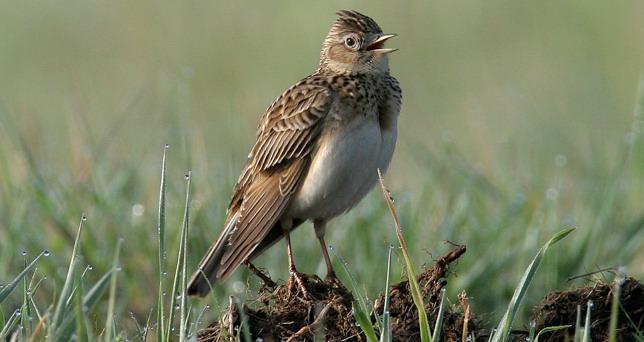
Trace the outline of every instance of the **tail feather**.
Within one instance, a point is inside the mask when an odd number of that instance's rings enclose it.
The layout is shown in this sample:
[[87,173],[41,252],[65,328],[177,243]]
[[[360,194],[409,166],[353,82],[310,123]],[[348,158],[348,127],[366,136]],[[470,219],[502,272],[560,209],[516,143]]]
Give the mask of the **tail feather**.
[[221,279],[217,279],[217,275],[221,260],[228,247],[228,237],[235,227],[239,217],[239,211],[231,218],[215,243],[211,245],[188,284],[186,291],[188,295],[193,296],[205,297],[209,292],[214,284]]

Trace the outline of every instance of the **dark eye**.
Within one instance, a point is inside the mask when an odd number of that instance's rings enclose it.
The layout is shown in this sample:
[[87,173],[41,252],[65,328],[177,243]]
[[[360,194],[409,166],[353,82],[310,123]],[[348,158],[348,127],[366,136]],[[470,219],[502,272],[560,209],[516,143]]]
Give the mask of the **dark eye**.
[[345,39],[345,45],[350,48],[353,49],[357,46],[357,39],[354,37],[350,36]]

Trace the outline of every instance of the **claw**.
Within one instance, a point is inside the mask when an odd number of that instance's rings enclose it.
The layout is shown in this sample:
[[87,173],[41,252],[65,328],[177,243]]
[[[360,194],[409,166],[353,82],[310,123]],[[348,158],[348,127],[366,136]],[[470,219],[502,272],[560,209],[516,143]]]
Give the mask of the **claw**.
[[303,274],[302,274],[294,270],[290,271],[289,286],[288,284],[289,291],[289,295],[293,295],[296,291],[295,286],[299,287],[302,297],[306,299],[313,299],[310,293],[306,287],[306,283],[303,278]]

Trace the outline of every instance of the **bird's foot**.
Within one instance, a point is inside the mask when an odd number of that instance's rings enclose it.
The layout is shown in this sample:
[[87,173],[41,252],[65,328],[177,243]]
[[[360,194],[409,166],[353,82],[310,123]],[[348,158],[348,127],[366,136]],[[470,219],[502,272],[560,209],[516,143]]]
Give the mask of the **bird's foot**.
[[301,273],[295,270],[290,270],[290,277],[288,283],[289,297],[295,294],[298,287],[302,297],[306,299],[313,299],[306,287],[306,283],[304,279],[304,274]]

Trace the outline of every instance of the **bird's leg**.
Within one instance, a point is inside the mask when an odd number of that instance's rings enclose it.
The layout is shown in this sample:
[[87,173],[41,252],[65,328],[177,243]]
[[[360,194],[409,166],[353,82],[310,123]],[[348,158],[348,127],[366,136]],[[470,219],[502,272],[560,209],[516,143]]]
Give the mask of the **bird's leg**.
[[295,266],[290,237],[290,225],[285,225],[282,221],[282,228],[283,226],[287,246],[288,264],[290,277],[289,282],[289,292],[292,292],[293,280],[297,283],[302,293],[303,297],[308,298],[312,298],[306,288],[305,283],[301,275],[297,270]]
[[337,278],[332,264],[324,238],[325,232],[326,222],[325,220],[315,219],[314,222],[314,227],[316,235],[319,241],[320,245],[325,261],[327,268],[327,273],[326,278],[333,282],[337,282]]

